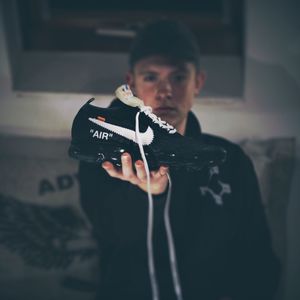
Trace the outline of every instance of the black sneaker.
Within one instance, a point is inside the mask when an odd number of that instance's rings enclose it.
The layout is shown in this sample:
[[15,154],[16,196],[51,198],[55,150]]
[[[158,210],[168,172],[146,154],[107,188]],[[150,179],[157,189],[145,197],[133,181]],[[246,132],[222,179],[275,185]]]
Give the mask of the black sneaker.
[[69,150],[69,155],[74,158],[88,162],[95,163],[101,163],[105,161],[109,161],[120,168],[121,164],[121,158],[122,153],[127,152],[131,154],[134,161],[141,159],[141,156],[139,147],[143,147],[150,171],[158,169],[160,165],[166,165],[170,167],[183,168],[190,170],[200,170],[205,166],[211,166],[218,165],[225,161],[226,152],[223,148],[204,144],[194,139],[180,135],[173,126],[162,120],[153,113],[150,107],[144,105],[143,101],[134,96],[127,85],[123,85],[116,90],[116,95],[121,104],[116,107],[104,108],[97,107],[91,104],[94,98],[90,99],[78,112],[73,122],[72,129],[72,141]]

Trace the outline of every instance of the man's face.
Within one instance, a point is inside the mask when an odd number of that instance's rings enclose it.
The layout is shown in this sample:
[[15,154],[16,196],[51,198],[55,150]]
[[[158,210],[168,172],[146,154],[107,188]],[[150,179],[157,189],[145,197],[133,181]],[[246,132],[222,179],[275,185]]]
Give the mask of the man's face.
[[154,56],[139,60],[136,64],[132,72],[128,73],[127,78],[128,83],[136,95],[138,97],[144,101],[145,105],[152,107],[154,113],[175,127],[180,133],[184,133],[188,113],[193,105],[195,96],[200,92],[206,78],[202,72],[196,72],[195,66],[191,63],[172,64],[162,57]]

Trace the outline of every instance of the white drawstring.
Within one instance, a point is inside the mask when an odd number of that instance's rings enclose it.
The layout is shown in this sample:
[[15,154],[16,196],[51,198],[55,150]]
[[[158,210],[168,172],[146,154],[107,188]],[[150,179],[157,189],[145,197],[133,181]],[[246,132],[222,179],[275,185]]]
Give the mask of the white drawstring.
[[[140,111],[136,115],[136,122],[135,126],[136,138],[139,148],[143,162],[144,162],[147,179],[147,190],[149,207],[148,212],[147,239],[148,261],[149,272],[152,291],[153,300],[159,300],[159,290],[156,275],[154,262],[153,243],[153,214],[154,216],[153,207],[153,198],[151,193],[150,174],[148,163],[145,155],[140,135],[139,126],[139,117]],[[170,262],[171,270],[175,293],[178,300],[183,300],[182,295],[178,271],[177,266],[176,256],[172,233],[171,227],[169,219],[169,211],[171,196],[171,189],[172,185],[170,176],[167,174],[169,183],[166,204],[164,210],[164,218],[166,230],[169,253]],[[161,127],[165,128],[171,133],[175,133],[176,129],[164,121],[163,121],[154,114],[152,114],[151,107],[143,106],[139,108],[147,115],[156,123]]]

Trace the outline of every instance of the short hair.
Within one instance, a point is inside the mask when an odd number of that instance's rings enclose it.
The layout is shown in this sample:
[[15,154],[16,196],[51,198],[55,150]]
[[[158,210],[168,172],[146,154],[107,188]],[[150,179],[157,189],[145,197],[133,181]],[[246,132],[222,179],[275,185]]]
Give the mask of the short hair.
[[152,56],[162,56],[174,63],[185,62],[189,62],[193,64],[197,70],[199,70],[200,64],[200,51],[196,38],[186,25],[179,21],[166,19],[158,20],[146,24],[143,28],[139,30],[133,42],[132,43],[129,55],[129,66],[132,70],[139,60]]

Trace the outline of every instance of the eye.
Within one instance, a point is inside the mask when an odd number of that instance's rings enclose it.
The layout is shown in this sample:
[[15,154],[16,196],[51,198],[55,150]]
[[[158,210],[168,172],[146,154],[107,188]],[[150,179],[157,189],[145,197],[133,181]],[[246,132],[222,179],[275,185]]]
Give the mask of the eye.
[[157,80],[157,76],[154,74],[146,74],[143,79],[145,82],[155,82]]
[[185,81],[187,77],[187,75],[183,73],[176,73],[178,74],[174,74],[172,77],[173,82],[179,83]]

